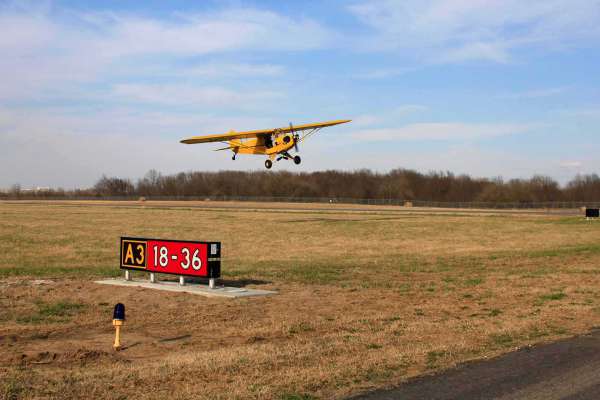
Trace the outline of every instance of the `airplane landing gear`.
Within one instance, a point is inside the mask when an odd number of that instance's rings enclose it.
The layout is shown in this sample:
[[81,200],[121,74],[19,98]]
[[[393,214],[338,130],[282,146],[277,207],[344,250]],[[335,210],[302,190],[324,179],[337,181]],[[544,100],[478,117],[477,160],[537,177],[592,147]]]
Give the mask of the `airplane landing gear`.
[[[283,153],[278,154],[277,159],[276,157],[275,161],[286,160],[293,160],[293,162],[297,165],[301,164],[301,159],[299,155],[296,155],[292,157],[289,153],[285,152],[281,152]],[[269,159],[265,160],[265,166],[268,170],[269,169],[273,166],[273,160],[269,158]]]
[[234,153],[233,157],[232,155],[232,160],[235,160],[236,158],[236,153]]

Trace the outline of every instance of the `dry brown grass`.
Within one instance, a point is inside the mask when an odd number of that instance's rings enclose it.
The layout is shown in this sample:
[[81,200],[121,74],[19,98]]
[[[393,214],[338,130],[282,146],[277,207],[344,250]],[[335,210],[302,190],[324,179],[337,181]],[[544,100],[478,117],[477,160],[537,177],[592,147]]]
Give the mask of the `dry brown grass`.
[[[416,375],[443,369],[467,360],[490,357],[524,345],[585,332],[600,323],[600,225],[572,217],[513,215],[435,215],[380,209],[365,214],[341,209],[287,212],[212,209],[153,207],[147,202],[143,205],[93,207],[79,204],[0,204],[0,393],[6,398],[60,397],[65,398],[265,398],[269,399],[334,398],[396,383]],[[92,283],[95,277],[116,274],[119,235],[191,239],[222,240],[224,248],[223,278],[232,281],[281,292],[275,297],[234,300],[206,298],[140,289],[112,288]],[[119,300],[127,305],[128,320],[124,329],[125,351],[112,353],[111,307]],[[31,282],[42,277],[50,282]]]

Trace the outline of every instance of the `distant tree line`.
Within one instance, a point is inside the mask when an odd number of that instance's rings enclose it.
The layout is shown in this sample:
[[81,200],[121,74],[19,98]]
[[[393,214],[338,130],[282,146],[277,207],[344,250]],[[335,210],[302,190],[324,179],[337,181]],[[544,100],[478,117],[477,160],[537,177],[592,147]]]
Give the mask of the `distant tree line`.
[[153,169],[135,182],[128,179],[102,176],[92,188],[67,191],[60,189],[27,192],[16,185],[0,196],[13,198],[26,197],[42,198],[63,197],[145,197],[149,199],[160,197],[195,198],[238,197],[275,197],[353,199],[392,199],[449,202],[513,202],[524,203],[570,201],[600,201],[600,177],[596,174],[578,175],[563,186],[550,177],[536,175],[529,179],[474,178],[467,175],[456,175],[450,172],[435,172],[423,173],[406,169],[395,169],[387,173],[376,173],[369,170],[360,170],[349,172],[332,170],[306,173],[295,173],[284,171],[231,171],[209,172],[186,172],[170,175],[163,175]]

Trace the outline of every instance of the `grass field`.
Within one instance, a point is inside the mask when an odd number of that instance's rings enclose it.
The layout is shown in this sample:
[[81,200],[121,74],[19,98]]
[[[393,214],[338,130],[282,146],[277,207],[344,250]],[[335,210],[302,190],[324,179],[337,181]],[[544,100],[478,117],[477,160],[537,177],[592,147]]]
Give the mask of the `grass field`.
[[[408,378],[448,368],[460,362],[494,356],[524,346],[586,332],[600,324],[600,224],[586,222],[581,217],[563,216],[414,212],[377,208],[365,213],[325,207],[302,211],[267,209],[247,210],[136,205],[34,204],[0,203],[0,394],[5,398],[128,398],[287,399],[340,398],[378,387],[397,384]],[[223,278],[230,283],[280,291],[278,295],[269,298],[219,299],[141,289],[109,287],[92,282],[97,278],[118,275],[118,240],[121,235],[197,240],[220,240],[223,244]],[[118,300],[126,304],[128,317],[123,334],[124,351],[112,352],[112,307]]]

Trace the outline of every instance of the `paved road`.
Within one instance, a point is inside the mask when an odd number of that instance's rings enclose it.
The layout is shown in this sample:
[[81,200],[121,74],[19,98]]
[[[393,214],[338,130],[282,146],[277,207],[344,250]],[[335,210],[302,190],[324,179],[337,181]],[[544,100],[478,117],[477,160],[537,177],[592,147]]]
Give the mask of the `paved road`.
[[377,391],[353,398],[353,400],[432,399],[439,400],[459,399],[463,400],[484,399],[506,400],[511,399],[542,400],[600,400],[600,331],[594,331],[592,334],[549,344],[524,349],[487,361],[468,363],[442,374],[414,379],[395,389]]

